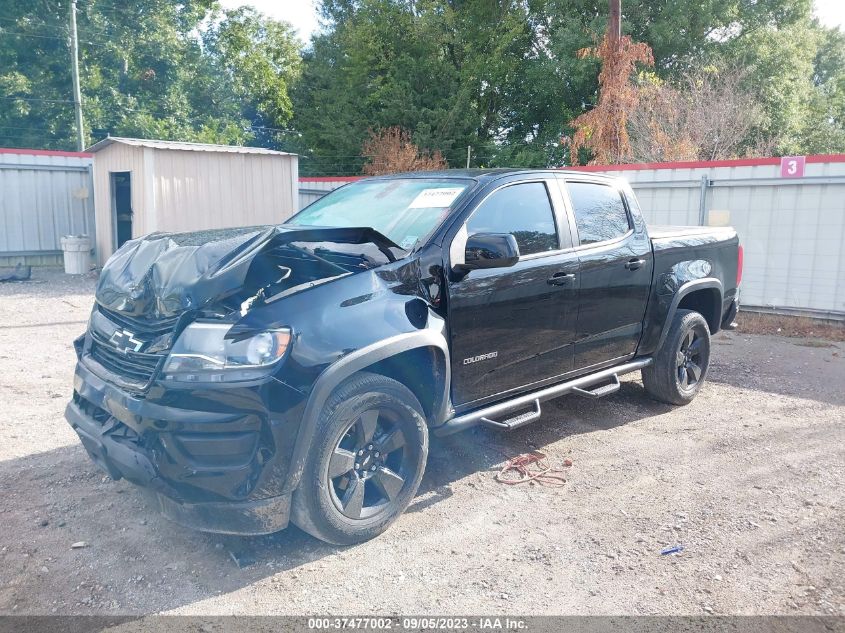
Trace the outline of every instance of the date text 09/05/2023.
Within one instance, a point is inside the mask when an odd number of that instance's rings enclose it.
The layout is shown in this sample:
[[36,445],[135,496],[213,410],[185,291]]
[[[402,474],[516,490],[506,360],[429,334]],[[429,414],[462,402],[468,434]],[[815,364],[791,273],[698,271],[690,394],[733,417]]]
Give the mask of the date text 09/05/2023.
[[397,618],[385,617],[329,617],[325,618],[308,618],[308,628],[314,630],[340,630],[344,629],[357,630],[417,630],[421,629],[430,630],[479,630],[483,631],[504,630],[527,630],[527,624],[524,620],[516,618],[488,617],[405,617]]

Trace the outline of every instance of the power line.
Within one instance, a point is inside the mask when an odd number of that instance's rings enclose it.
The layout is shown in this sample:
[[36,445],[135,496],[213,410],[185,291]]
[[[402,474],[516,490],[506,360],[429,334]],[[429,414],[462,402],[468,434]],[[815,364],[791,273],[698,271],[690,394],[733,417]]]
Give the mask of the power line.
[[[12,35],[22,37],[26,37],[42,39],[56,40],[68,42],[69,36],[63,36],[65,37],[34,34],[24,33],[11,31],[7,31],[0,29],[0,36],[5,35]],[[80,39],[80,43],[84,43],[92,46],[103,47],[107,45]]]
[[67,40],[67,36],[64,37],[25,33],[10,31],[0,30],[0,35],[11,35],[23,37],[27,37],[43,39],[58,40]]
[[[182,121],[187,121],[196,124],[202,124],[211,125],[222,122],[196,116],[187,116],[173,112],[167,112],[142,107],[138,108],[122,104],[104,104],[101,102],[94,102],[96,105],[111,108],[116,107],[122,110],[138,114],[145,114],[160,118],[167,118],[176,117]],[[11,100],[18,100],[32,102],[58,103],[65,104],[73,104],[75,101],[68,99],[52,99],[32,97],[8,96],[2,96],[0,99]],[[285,133],[291,131],[287,129],[268,127],[270,126],[244,125],[238,125],[239,128],[257,131],[267,131]],[[224,119],[223,123],[228,123]],[[89,98],[89,104],[92,103]]]
[[[141,8],[137,3],[133,6],[131,3],[127,6],[126,4],[120,4],[113,2],[105,2],[98,0],[94,2],[88,0],[83,7],[79,9],[87,11],[92,10],[95,12],[101,11],[106,12],[128,13]],[[177,3],[173,3],[175,8],[179,6]]]
[[56,99],[51,99],[30,97],[10,96],[4,96],[0,98],[0,99],[13,100],[18,100],[39,102],[60,103],[74,103],[73,100],[63,99],[62,100]]
[[[28,16],[21,16],[16,18],[0,16],[0,21],[12,22],[16,25]],[[43,22],[39,22],[36,26],[42,26],[50,28],[53,28],[59,25],[49,25]]]
[[[52,37],[59,37],[63,36],[62,39],[68,37],[67,30],[64,26],[41,22],[33,25],[37,28],[42,29],[47,33],[57,33],[61,35]],[[109,36],[108,30],[100,29],[96,29],[90,26],[84,25],[80,25],[80,30],[85,31],[87,35],[96,37]],[[0,21],[6,21],[11,22],[20,27],[29,25],[18,24],[19,19],[0,17]],[[34,33],[30,35],[37,35],[45,37],[51,37],[43,33]]]
[[45,132],[51,134],[57,134],[57,132],[51,130],[46,128],[34,128],[15,126],[4,125],[0,125],[0,128],[4,129],[21,130],[29,132]]
[[[177,117],[181,120],[193,123],[206,124],[211,124],[218,123],[221,121],[209,121],[208,118],[204,118],[197,116],[188,116],[171,112],[167,112],[152,109],[142,106],[139,108],[123,104],[114,104],[117,108],[137,114],[146,114],[156,116],[163,118]],[[266,126],[248,125],[238,125],[239,128],[260,131],[270,131],[274,132],[287,133],[291,131],[290,129],[275,128]],[[224,120],[223,123],[228,122]]]
[[39,144],[44,145],[55,142],[59,139],[49,139],[36,137],[25,135],[0,135],[0,138],[7,139],[24,140],[31,141],[35,141],[34,145],[35,144]]
[[249,126],[250,129],[259,130],[264,130],[285,133],[289,133],[295,131],[291,129],[286,129],[276,128],[264,126]]

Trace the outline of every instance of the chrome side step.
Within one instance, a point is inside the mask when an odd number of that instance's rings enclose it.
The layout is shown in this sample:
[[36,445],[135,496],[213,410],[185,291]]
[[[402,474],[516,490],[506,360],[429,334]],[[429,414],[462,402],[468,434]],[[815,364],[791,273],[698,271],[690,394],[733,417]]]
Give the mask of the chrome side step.
[[576,387],[572,389],[572,392],[586,398],[597,399],[609,395],[616,392],[622,387],[617,373],[614,373],[611,377],[611,382],[591,390]]
[[497,421],[484,417],[479,420],[482,423],[487,425],[510,430],[529,423],[541,417],[541,409],[539,400],[534,400],[534,409],[525,413],[520,414],[512,418],[502,421]]
[[[652,358],[646,357],[557,384],[492,405],[454,417],[432,431],[436,436],[443,436],[458,432],[479,424],[484,424],[506,429],[512,429],[532,422],[541,416],[540,402],[558,397],[573,392],[593,398],[601,397],[619,389],[618,376],[639,370],[651,364]],[[494,420],[502,415],[523,409],[533,405],[533,410],[501,422]],[[591,391],[585,388],[608,381],[613,380],[610,384]]]

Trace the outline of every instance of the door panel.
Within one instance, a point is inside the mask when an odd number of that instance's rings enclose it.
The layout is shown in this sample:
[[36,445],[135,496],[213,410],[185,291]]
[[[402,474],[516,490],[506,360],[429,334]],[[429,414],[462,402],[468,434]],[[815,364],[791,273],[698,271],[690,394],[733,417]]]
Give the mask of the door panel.
[[577,278],[565,285],[553,285],[548,282],[556,275],[577,273],[577,256],[564,257],[552,255],[519,262],[513,268],[471,271],[463,280],[450,285],[450,323],[453,365],[452,378],[452,395],[454,404],[462,404],[511,390],[546,378],[564,373],[572,369],[577,306]]
[[[647,238],[644,246],[643,241],[633,234],[618,244],[581,253],[580,260],[581,285],[579,299],[580,304],[577,340],[575,351],[575,365],[578,370],[635,353],[641,335],[643,318],[650,291],[653,261]],[[624,267],[630,260],[643,261],[635,271]]]
[[[571,237],[564,211],[564,233],[560,235],[558,215],[549,197],[548,182],[515,182],[498,188],[481,201],[470,215],[461,233],[464,237],[476,233],[513,233],[520,248],[520,260],[514,267],[471,271],[452,275],[448,286],[452,368],[452,399],[456,406],[492,397],[571,370],[573,361],[575,329],[577,320],[578,258],[571,250]],[[452,243],[452,258],[464,249],[459,235]],[[560,207],[559,191],[552,181],[552,200]]]
[[580,288],[574,365],[576,369],[582,369],[634,354],[642,332],[642,324],[651,286],[653,265],[651,246],[643,226],[635,226],[619,191],[606,183],[567,181],[566,187],[574,218],[579,242]]

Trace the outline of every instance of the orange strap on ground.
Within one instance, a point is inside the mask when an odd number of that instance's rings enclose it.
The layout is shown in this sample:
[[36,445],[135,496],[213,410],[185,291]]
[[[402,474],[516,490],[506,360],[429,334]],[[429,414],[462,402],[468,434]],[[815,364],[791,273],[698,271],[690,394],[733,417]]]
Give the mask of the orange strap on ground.
[[[563,471],[559,469],[552,469],[546,460],[546,455],[538,450],[530,453],[524,453],[508,460],[499,472],[495,476],[496,481],[508,485],[515,485],[533,481],[543,486],[554,487],[564,486],[566,479],[562,476]],[[571,467],[571,461],[567,459],[564,464]],[[509,473],[515,473],[515,475],[505,476]]]

